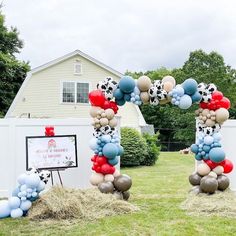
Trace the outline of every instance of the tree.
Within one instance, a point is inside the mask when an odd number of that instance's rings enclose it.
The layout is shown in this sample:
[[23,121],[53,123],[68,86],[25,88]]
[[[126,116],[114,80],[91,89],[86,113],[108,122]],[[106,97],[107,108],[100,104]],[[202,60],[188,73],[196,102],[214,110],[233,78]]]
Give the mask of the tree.
[[11,27],[10,30],[4,25],[5,21],[4,17],[0,11],[0,115],[4,115],[8,109],[14,98],[22,83],[26,76],[26,74],[30,68],[28,63],[17,60],[15,56],[16,53],[19,53],[23,46],[23,42],[18,37],[19,33],[15,27]]
[[[181,68],[170,70],[162,67],[162,68],[152,71],[148,71],[144,73],[135,73],[134,79],[143,74],[149,76],[152,80],[161,79],[166,75],[172,75],[176,80],[177,84],[181,84],[185,80],[191,77],[197,80],[197,82],[213,83],[217,85],[218,89],[223,92],[226,97],[228,97],[231,101],[230,118],[236,118],[236,71],[228,65],[226,65],[222,56],[216,52],[207,53],[201,50],[195,50],[197,51],[191,52],[188,59]],[[170,144],[176,142],[183,143],[187,146],[194,142],[195,138],[195,116],[194,111],[199,106],[195,105],[187,110],[181,110],[177,107],[168,104],[163,106],[158,106],[142,105],[141,110],[147,123],[154,125],[156,131],[160,131],[160,142],[165,145],[167,150],[170,150]],[[133,74],[129,72],[131,76]]]

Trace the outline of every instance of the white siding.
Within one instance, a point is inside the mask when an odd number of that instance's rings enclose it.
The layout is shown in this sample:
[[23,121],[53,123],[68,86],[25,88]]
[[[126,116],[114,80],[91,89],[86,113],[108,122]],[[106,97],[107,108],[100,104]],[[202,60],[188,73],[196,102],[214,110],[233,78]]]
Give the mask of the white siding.
[[[88,118],[90,105],[88,104],[61,104],[61,81],[84,81],[90,83],[90,90],[95,89],[98,82],[109,76],[113,77],[114,79],[118,81],[119,77],[104,69],[92,62],[78,55],[76,55],[64,61],[49,67],[33,74],[29,80],[20,96],[19,96],[14,109],[10,115],[10,117],[19,117],[29,112],[32,118],[67,118],[71,117],[76,118]],[[139,115],[134,105],[132,104],[126,104],[125,106],[121,107],[118,114],[122,117],[121,125],[126,126],[139,127]],[[82,63],[82,75],[74,75],[74,64],[77,59]],[[26,115],[22,116],[26,118]]]

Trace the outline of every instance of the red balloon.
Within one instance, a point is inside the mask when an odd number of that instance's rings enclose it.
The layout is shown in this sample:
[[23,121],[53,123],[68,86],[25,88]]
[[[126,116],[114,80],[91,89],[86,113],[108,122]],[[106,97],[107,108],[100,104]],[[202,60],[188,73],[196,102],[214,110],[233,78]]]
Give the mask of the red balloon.
[[213,169],[220,164],[218,163],[216,163],[210,160],[204,160],[205,163],[212,169]]
[[109,109],[109,108],[113,110],[115,114],[116,114],[118,110],[118,107],[116,103],[117,102],[111,101],[106,100],[104,103],[102,108],[105,109]]
[[113,174],[115,171],[115,169],[112,165],[108,164],[103,164],[101,167],[101,173],[105,175],[108,174]]
[[104,95],[103,95],[102,91],[98,90],[93,90],[93,91],[89,93],[89,99],[92,106],[96,106],[103,107],[103,105],[105,101],[106,100]]
[[208,103],[202,102],[201,101],[200,106],[202,109],[207,109],[208,107]]
[[103,166],[102,165],[107,163],[107,161],[106,157],[102,156],[99,156],[96,158],[96,162],[99,166]]
[[212,99],[215,100],[219,100],[223,99],[223,93],[219,91],[214,91],[216,92],[212,93]]
[[233,164],[230,160],[226,159],[225,158],[225,162],[224,165],[222,165],[224,169],[224,173],[230,173],[233,169]]
[[210,103],[209,103],[207,108],[211,110],[216,110],[217,108],[217,104],[215,100],[211,100]]
[[230,107],[230,100],[228,98],[224,97],[223,97],[220,102],[220,107],[227,109],[231,108]]

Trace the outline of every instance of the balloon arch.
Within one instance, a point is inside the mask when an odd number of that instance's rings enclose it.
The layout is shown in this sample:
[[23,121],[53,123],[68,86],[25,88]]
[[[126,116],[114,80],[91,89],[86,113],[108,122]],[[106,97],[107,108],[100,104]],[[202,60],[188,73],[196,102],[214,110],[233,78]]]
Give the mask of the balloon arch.
[[195,159],[201,162],[194,173],[189,176],[189,181],[194,187],[194,192],[214,193],[217,189],[223,191],[229,187],[229,178],[223,174],[231,172],[233,168],[232,162],[225,157],[225,153],[220,144],[221,138],[220,130],[222,125],[229,117],[230,102],[228,98],[224,97],[214,84],[197,83],[194,79],[190,78],[186,80],[181,84],[176,85],[175,79],[171,76],[166,76],[161,80],[152,81],[148,76],[142,76],[136,80],[129,76],[124,76],[117,82],[109,77],[97,84],[97,89],[89,93],[89,99],[92,106],[90,110],[90,114],[93,119],[92,125],[94,126],[93,137],[89,144],[95,155],[90,159],[93,163],[92,170],[94,171],[90,179],[91,184],[97,186],[100,191],[104,193],[113,193],[119,198],[127,200],[129,197],[129,190],[132,184],[132,179],[128,176],[120,173],[115,167],[118,162],[118,157],[123,154],[123,149],[120,143],[120,139],[116,128],[117,122],[115,115],[118,110],[118,106],[122,106],[127,102],[131,102],[136,105],[147,104],[155,105],[162,104],[171,103],[181,109],[189,109],[193,103],[199,103],[199,109],[196,110],[197,124],[197,136],[196,143],[191,146],[191,150],[195,155]]
[[[97,90],[90,92],[89,99],[92,106],[89,114],[93,117],[93,124],[94,128],[93,137],[90,142],[90,148],[94,151],[95,155],[91,159],[93,163],[93,173],[90,179],[91,184],[97,186],[102,193],[112,193],[119,199],[128,200],[130,195],[129,190],[132,184],[131,178],[125,174],[121,174],[115,167],[118,162],[118,157],[123,154],[123,149],[120,143],[120,139],[116,128],[117,122],[115,115],[118,111],[118,106],[122,106],[127,102],[133,102],[135,105],[148,104],[156,105],[161,104],[165,104],[170,102],[181,109],[187,109],[194,103],[200,103],[200,108],[196,110],[197,122],[197,138],[196,143],[191,146],[191,150],[195,155],[195,159],[202,162],[198,166],[196,172],[189,176],[189,181],[194,186],[194,192],[214,193],[217,189],[223,191],[229,187],[229,179],[222,173],[230,173],[233,168],[233,164],[229,160],[225,158],[225,153],[220,144],[221,137],[220,132],[221,125],[229,118],[230,101],[219,92],[214,84],[207,84],[202,83],[198,84],[194,79],[187,79],[180,85],[176,85],[175,79],[170,76],[166,76],[161,80],[157,80],[152,83],[150,79],[146,76],[141,76],[137,81],[129,76],[124,76],[118,83],[111,78],[107,78],[103,81],[99,82],[97,86]],[[39,198],[40,194],[44,190],[50,176],[49,172],[45,170],[41,171],[34,169],[30,169],[26,173],[19,176],[17,180],[18,184],[12,193],[12,197],[7,200],[0,200],[0,219],[5,218],[10,216],[16,218],[26,215],[35,200]],[[53,136],[54,132],[53,127],[45,127],[45,136]]]

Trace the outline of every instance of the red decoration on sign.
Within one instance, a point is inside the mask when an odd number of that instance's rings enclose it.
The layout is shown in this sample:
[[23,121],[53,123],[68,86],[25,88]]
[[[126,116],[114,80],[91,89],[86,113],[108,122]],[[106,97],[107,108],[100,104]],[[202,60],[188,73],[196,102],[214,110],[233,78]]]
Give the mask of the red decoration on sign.
[[52,126],[46,126],[45,129],[45,136],[55,136],[54,129],[54,127]]

